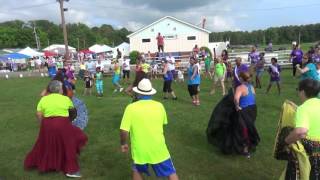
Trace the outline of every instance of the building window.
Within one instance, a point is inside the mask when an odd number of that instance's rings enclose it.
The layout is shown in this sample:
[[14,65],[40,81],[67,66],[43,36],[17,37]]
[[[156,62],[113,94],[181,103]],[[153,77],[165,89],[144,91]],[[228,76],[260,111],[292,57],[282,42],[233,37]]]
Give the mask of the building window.
[[151,42],[151,39],[149,38],[147,39],[142,39],[142,43],[146,43]]
[[164,35],[163,38],[167,40],[172,40],[177,39],[177,35],[171,35],[173,34],[169,35]]
[[173,31],[176,31],[176,27],[175,28],[174,26]]
[[196,36],[189,36],[188,35],[187,40],[196,40]]
[[154,32],[154,29],[152,27],[151,32]]

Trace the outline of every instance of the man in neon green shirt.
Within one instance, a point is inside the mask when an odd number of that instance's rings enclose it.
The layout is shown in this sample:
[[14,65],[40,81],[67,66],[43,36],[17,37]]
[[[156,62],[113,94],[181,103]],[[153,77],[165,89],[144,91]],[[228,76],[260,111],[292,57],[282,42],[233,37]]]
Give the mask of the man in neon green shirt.
[[128,152],[129,148],[127,141],[130,132],[130,134],[132,157],[134,162],[133,171],[133,180],[141,180],[143,172],[149,175],[148,166],[151,165],[158,177],[166,177],[170,180],[179,180],[170,157],[169,152],[165,143],[165,138],[163,132],[163,125],[167,124],[167,119],[166,112],[162,104],[151,99],[151,96],[155,94],[156,90],[152,88],[151,81],[147,79],[143,79],[139,82],[138,86],[133,88],[133,91],[137,93],[139,101],[138,101],[127,106],[124,113],[120,127],[121,148],[122,152]]
[[320,85],[319,81],[311,79],[307,79],[300,81],[298,89],[300,99],[302,100],[303,104],[297,108],[296,116],[295,120],[296,126],[292,132],[286,137],[285,141],[288,145],[296,142],[297,141],[301,141],[309,157],[310,165],[311,163],[310,179],[319,179],[320,177],[319,171],[320,167],[320,113],[319,109],[320,105],[320,99],[316,97],[320,91]]

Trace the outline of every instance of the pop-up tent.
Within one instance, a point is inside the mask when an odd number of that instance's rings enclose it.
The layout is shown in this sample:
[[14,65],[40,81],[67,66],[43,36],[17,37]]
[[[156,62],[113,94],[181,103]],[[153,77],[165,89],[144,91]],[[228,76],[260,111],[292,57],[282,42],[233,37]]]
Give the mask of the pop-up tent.
[[116,47],[115,46],[114,51],[115,55],[117,53],[117,49],[119,49],[122,53],[123,56],[129,56],[130,50],[130,44],[125,42],[122,43]]
[[83,50],[78,51],[85,54],[92,54],[96,53],[92,51],[87,49],[83,49]]
[[[48,51],[57,53],[62,55],[65,54],[65,45],[56,44],[52,44],[54,45],[51,45],[43,49],[44,51]],[[72,53],[76,52],[76,48],[69,46],[68,47],[69,52],[73,52]]]
[[108,46],[106,45],[102,45],[96,44],[94,45],[90,47],[89,46],[89,50],[94,52],[97,53],[101,53],[111,51],[113,50]]
[[54,52],[46,51],[44,51],[44,56],[48,57],[57,56],[58,54]]
[[11,54],[6,54],[0,57],[0,61],[6,61],[10,60],[15,63],[26,63],[26,59],[31,58],[32,57],[23,54],[17,53],[9,53]]
[[43,56],[43,53],[38,52],[34,50],[29,47],[26,47],[26,48],[18,52],[18,53],[26,55],[32,57],[39,56]]

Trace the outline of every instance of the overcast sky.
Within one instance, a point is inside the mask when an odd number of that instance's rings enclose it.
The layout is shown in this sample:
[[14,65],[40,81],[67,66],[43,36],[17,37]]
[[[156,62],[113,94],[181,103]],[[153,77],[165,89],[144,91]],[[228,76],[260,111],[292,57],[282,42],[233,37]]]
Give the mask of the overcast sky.
[[[207,20],[206,28],[212,31],[241,30],[250,30],[264,29],[270,27],[288,25],[295,25],[316,23],[320,23],[320,0],[112,0],[71,0],[65,3],[65,7],[70,10],[66,13],[66,22],[81,22],[91,26],[99,26],[102,24],[110,24],[117,28],[125,27],[133,31],[151,23],[161,17],[169,15],[194,24],[199,24],[204,16]],[[56,23],[60,23],[59,5],[55,0],[0,0],[0,22],[17,19],[24,20],[44,19],[52,21]]]

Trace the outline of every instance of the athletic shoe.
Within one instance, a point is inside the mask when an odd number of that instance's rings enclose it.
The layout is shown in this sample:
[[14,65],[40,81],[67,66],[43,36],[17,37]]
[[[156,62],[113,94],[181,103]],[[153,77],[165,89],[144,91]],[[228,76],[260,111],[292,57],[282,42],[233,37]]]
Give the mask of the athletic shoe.
[[81,178],[82,177],[79,171],[75,173],[67,173],[66,176],[72,178]]
[[125,89],[121,87],[119,91],[121,92]]
[[112,92],[115,93],[119,90],[116,89]]
[[251,154],[248,152],[244,152],[243,156],[244,155],[247,159],[250,159],[251,158]]

